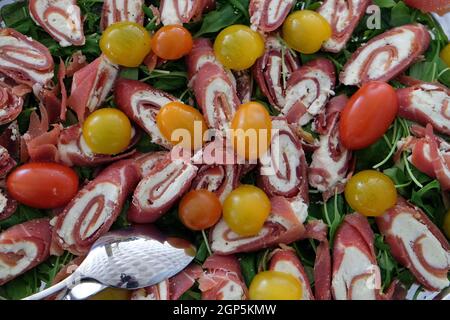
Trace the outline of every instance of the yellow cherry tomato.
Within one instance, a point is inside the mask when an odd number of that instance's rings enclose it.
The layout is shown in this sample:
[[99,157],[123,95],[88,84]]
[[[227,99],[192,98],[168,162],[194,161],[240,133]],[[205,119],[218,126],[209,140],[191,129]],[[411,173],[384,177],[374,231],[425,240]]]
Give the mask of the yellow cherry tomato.
[[247,26],[243,25],[232,25],[222,30],[215,39],[214,46],[215,57],[227,68],[235,70],[242,70],[250,68],[258,58],[262,56],[264,52],[264,41],[261,35]]
[[440,55],[441,59],[445,62],[448,67],[450,67],[450,44],[449,44],[441,51]]
[[106,289],[90,297],[89,300],[129,300],[130,298],[131,292],[130,290],[115,288],[106,288]]
[[257,234],[262,228],[271,210],[271,204],[268,197],[263,190],[252,185],[241,185],[230,193],[223,203],[223,218],[232,231],[243,236],[252,236]]
[[140,65],[151,50],[151,36],[145,28],[138,24],[133,22],[124,21],[110,25],[103,33],[100,39],[100,46],[101,50],[108,58],[113,63],[128,67],[136,67]]
[[103,108],[94,112],[87,117],[83,125],[83,137],[89,147],[94,153],[101,154],[107,154],[111,155],[119,153],[125,150],[128,146],[130,142],[132,134],[132,130],[130,122],[126,115],[120,110],[112,108]]
[[203,143],[203,135],[207,128],[207,126],[203,116],[198,110],[193,107],[184,104],[180,102],[170,102],[160,109],[156,117],[157,125],[163,136],[174,145],[181,143],[181,146],[187,149],[197,149],[201,147]]
[[397,192],[393,181],[386,175],[377,171],[371,170],[366,170],[358,173],[349,180],[345,188],[345,196],[346,200],[353,209],[361,214],[370,217],[374,217],[382,215],[387,210],[395,205],[397,200]]
[[257,102],[248,102],[240,106],[232,119],[231,126],[233,136],[232,143],[235,150],[241,156],[253,160],[258,158],[266,152],[271,140],[271,118],[266,108],[261,104]]
[[450,239],[450,211],[448,211],[444,219],[443,229],[446,236]]
[[302,296],[302,287],[299,280],[291,274],[277,271],[265,271],[257,274],[252,281],[249,288],[249,295],[251,300],[300,300]]
[[330,38],[332,34],[332,30],[330,25],[326,19],[318,13],[310,10],[302,10],[291,13],[285,20],[282,27],[282,34],[283,38],[290,47],[295,50],[305,54],[311,54],[319,51],[323,43]]

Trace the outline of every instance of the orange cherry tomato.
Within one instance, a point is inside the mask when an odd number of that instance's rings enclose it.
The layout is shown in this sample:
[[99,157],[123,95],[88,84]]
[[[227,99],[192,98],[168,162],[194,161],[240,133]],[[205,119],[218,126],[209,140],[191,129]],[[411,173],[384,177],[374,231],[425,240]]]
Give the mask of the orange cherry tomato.
[[79,181],[76,172],[72,169],[63,165],[55,163],[45,163],[33,162],[18,167],[7,177],[7,189],[10,195],[19,202],[32,207],[44,209],[58,208],[67,204],[77,193]]
[[219,198],[213,193],[204,189],[190,191],[184,196],[180,202],[179,209],[179,217],[182,223],[188,228],[192,230],[203,230],[211,227],[217,223],[221,216],[222,212],[222,208]]
[[340,127],[340,133],[341,141],[345,147],[351,150],[358,150],[368,147],[382,137],[396,117],[398,110],[398,100],[395,90],[388,83],[377,81],[373,81],[365,84],[351,97],[341,114]]
[[193,44],[192,36],[188,30],[182,26],[178,25],[167,25],[159,29],[154,35],[152,39],[152,49],[155,54],[160,58],[167,60],[176,60],[186,55],[191,51]]
[[257,102],[248,102],[240,106],[232,120],[231,125],[233,136],[232,144],[235,149],[240,156],[253,160],[258,158],[264,154],[267,150],[271,140],[271,119],[269,113],[263,105]]
[[207,126],[202,114],[197,109],[179,102],[170,102],[160,109],[156,117],[157,125],[163,136],[173,144],[175,145],[179,143],[185,148],[195,150],[202,146],[203,142],[203,135],[207,128]]

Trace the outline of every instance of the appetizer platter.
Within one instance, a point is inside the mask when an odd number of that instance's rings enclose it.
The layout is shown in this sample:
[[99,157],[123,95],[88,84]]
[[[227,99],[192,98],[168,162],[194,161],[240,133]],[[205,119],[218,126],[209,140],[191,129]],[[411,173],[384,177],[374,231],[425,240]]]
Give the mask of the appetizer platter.
[[[48,296],[52,299],[153,300],[381,300],[450,299],[450,110],[450,2],[446,0],[50,0],[0,1],[0,299],[10,300]],[[67,284],[78,274],[91,275],[98,250],[111,250],[111,243],[121,243],[133,257],[120,256],[117,269],[101,261],[111,275],[129,266],[130,278],[87,283],[95,289],[81,295],[76,283]],[[130,231],[151,228],[153,237],[140,238]],[[65,292],[44,294],[53,285]],[[150,266],[161,269],[162,276],[155,276]],[[142,267],[136,259],[153,261]],[[141,238],[143,249],[132,248]]]

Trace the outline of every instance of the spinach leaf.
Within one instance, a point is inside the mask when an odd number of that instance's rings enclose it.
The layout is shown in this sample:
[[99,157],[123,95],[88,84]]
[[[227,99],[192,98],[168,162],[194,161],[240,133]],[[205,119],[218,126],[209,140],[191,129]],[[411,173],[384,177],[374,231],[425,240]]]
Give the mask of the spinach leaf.
[[393,0],[373,0],[374,4],[378,5],[381,8],[391,8],[396,6],[396,2]]
[[247,286],[251,285],[250,284],[257,272],[257,263],[256,254],[254,253],[248,253],[246,254],[239,254],[239,260],[243,277]]
[[395,27],[398,26],[404,25],[413,22],[411,18],[410,9],[409,7],[405,5],[406,4],[401,1],[400,1],[392,8],[391,13],[390,25]]
[[236,11],[231,3],[227,3],[219,9],[212,11],[206,14],[203,19],[202,24],[199,31],[193,37],[199,37],[204,35],[213,33],[217,32],[226,27],[230,25],[235,24],[243,17],[242,11]]
[[33,208],[32,208],[22,204],[19,204],[18,208],[17,208],[16,212],[7,219],[0,221],[0,229],[3,230],[18,224],[34,219],[46,217],[45,211]]

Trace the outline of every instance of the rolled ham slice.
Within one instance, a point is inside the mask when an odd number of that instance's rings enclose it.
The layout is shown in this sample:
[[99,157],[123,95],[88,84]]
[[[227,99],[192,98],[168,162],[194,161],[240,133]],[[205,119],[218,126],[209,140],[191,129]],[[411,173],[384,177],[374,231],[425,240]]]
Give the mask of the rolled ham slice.
[[306,219],[307,215],[307,205],[303,203],[298,204],[289,201],[283,197],[278,196],[271,198],[271,203],[272,209],[260,232],[256,236],[246,237],[240,236],[232,231],[222,218],[210,231],[210,243],[212,251],[217,254],[226,255],[241,252],[250,252],[281,244],[288,244],[300,239],[304,235],[305,229],[303,223]]
[[214,2],[211,0],[161,0],[159,9],[160,13],[160,18],[163,25],[170,25],[187,23],[196,18],[201,16],[204,10],[211,8]]
[[450,90],[445,86],[435,83],[418,83],[410,87],[396,90],[399,102],[399,116],[419,123],[424,126],[430,123],[436,131],[450,136]]
[[197,167],[192,164],[181,159],[171,159],[170,154],[158,163],[139,183],[134,191],[132,203],[128,212],[128,220],[137,223],[149,223],[155,221],[168,211],[177,200],[189,189],[191,184],[197,173]]
[[405,0],[404,2],[409,6],[419,9],[425,12],[436,12],[442,15],[449,12],[450,10],[450,3],[446,0]]
[[325,51],[337,53],[344,49],[354,30],[364,15],[368,6],[372,2],[369,0],[325,0],[322,5],[317,11],[321,15],[327,20],[332,28],[332,37],[321,46]]
[[95,241],[102,235],[107,232],[122,210],[125,200],[132,192],[139,179],[139,174],[132,160],[121,160],[109,166],[105,169],[93,180],[83,187],[65,208],[63,212],[54,219],[53,240],[61,247],[76,255],[81,255],[87,252]]
[[335,236],[333,254],[332,291],[334,299],[339,300],[376,300],[379,293],[380,279],[380,271],[376,259],[374,248],[374,235],[366,218],[358,213],[345,216],[345,217]]
[[286,18],[289,13],[295,2],[294,0],[250,0],[249,8],[250,20],[252,27],[263,32],[271,32],[279,28],[282,24]]
[[287,273],[293,276],[298,279],[301,285],[302,289],[302,295],[301,300],[315,300],[313,295],[308,277],[305,271],[303,266],[294,251],[289,248],[285,249],[277,249],[273,251],[269,266],[269,271],[275,271]]
[[450,269],[450,246],[448,241],[438,228],[433,224],[423,211],[407,202],[402,198],[399,197],[396,205],[385,213],[384,215],[376,218],[376,222],[380,230],[390,247],[392,255],[404,266],[410,270],[414,275],[419,283],[429,290],[434,291],[446,288],[450,285],[447,275]]
[[330,97],[334,95],[334,89],[336,81],[335,67],[332,62],[324,58],[319,58],[309,62],[293,73],[288,80],[284,107],[282,107],[281,112],[287,119],[289,123],[301,126],[305,125],[309,122],[316,116],[322,112]]
[[253,69],[254,77],[260,88],[271,104],[272,105],[279,110],[281,110],[285,104],[285,98],[287,85],[287,81],[293,72],[300,68],[300,64],[298,60],[288,48],[284,46],[276,36],[268,36],[265,43],[265,52],[263,56],[257,60]]
[[[17,207],[17,201],[11,198],[8,193],[4,187],[0,187],[0,221],[8,218],[16,211]],[[6,148],[0,145],[0,179],[4,179],[9,172],[15,167],[17,163],[11,156]]]
[[326,108],[326,113],[316,119],[315,126],[315,130],[320,133],[319,147],[312,153],[312,161],[308,171],[309,184],[320,191],[325,201],[335,194],[343,192],[351,167],[352,153],[340,144],[339,123],[340,113],[347,103],[348,99],[345,95],[341,95],[330,100]]
[[144,21],[144,13],[142,7],[144,4],[144,0],[105,0],[103,4],[101,20],[100,25],[102,30],[105,30],[111,24],[124,21],[128,21],[137,23],[142,25]]
[[86,111],[90,113],[96,110],[105,100],[113,86],[119,71],[118,65],[112,64],[103,54],[91,63],[76,72],[73,77],[71,90],[71,94],[67,101],[68,106],[72,108],[76,113],[79,121],[83,122]]
[[139,81],[120,78],[116,83],[114,90],[115,101],[119,108],[130,118],[149,134],[153,143],[158,144],[169,149],[173,146],[163,137],[156,124],[156,115],[163,106],[170,102],[177,101],[176,98],[161,90],[156,89],[147,84]]
[[54,75],[54,63],[49,51],[44,45],[12,29],[4,28],[0,30],[0,71],[18,83],[23,84],[39,89],[51,81]]
[[4,231],[0,235],[0,286],[38,265],[44,261],[50,256],[51,234],[51,227],[48,219],[35,219],[14,226]]
[[22,110],[23,104],[24,101],[22,97],[14,93],[14,89],[4,82],[0,80],[0,125],[3,125],[13,121],[18,117]]
[[206,259],[203,265],[204,272],[198,281],[199,283],[199,288],[202,292],[202,300],[244,300],[248,298],[248,291],[243,279],[239,263],[235,256],[222,256],[215,254]]
[[80,9],[77,5],[76,0],[29,0],[29,9],[30,15],[37,25],[41,26],[51,37],[58,41],[60,46],[65,47],[73,45],[77,46],[81,46],[85,44],[85,37],[83,31],[83,23],[81,17]]
[[372,39],[366,44],[355,51],[344,67],[340,75],[340,82],[345,85],[352,85],[359,86],[369,81],[377,80],[386,82],[392,79],[408,68],[411,64],[418,60],[422,54],[426,51],[430,43],[431,38],[428,29],[424,26],[420,24],[409,24],[394,28]]
[[234,77],[236,81],[236,89],[237,95],[240,101],[240,102],[245,103],[249,102],[251,99],[252,92],[253,88],[253,81],[250,70],[243,70],[241,71],[237,71],[233,72]]

